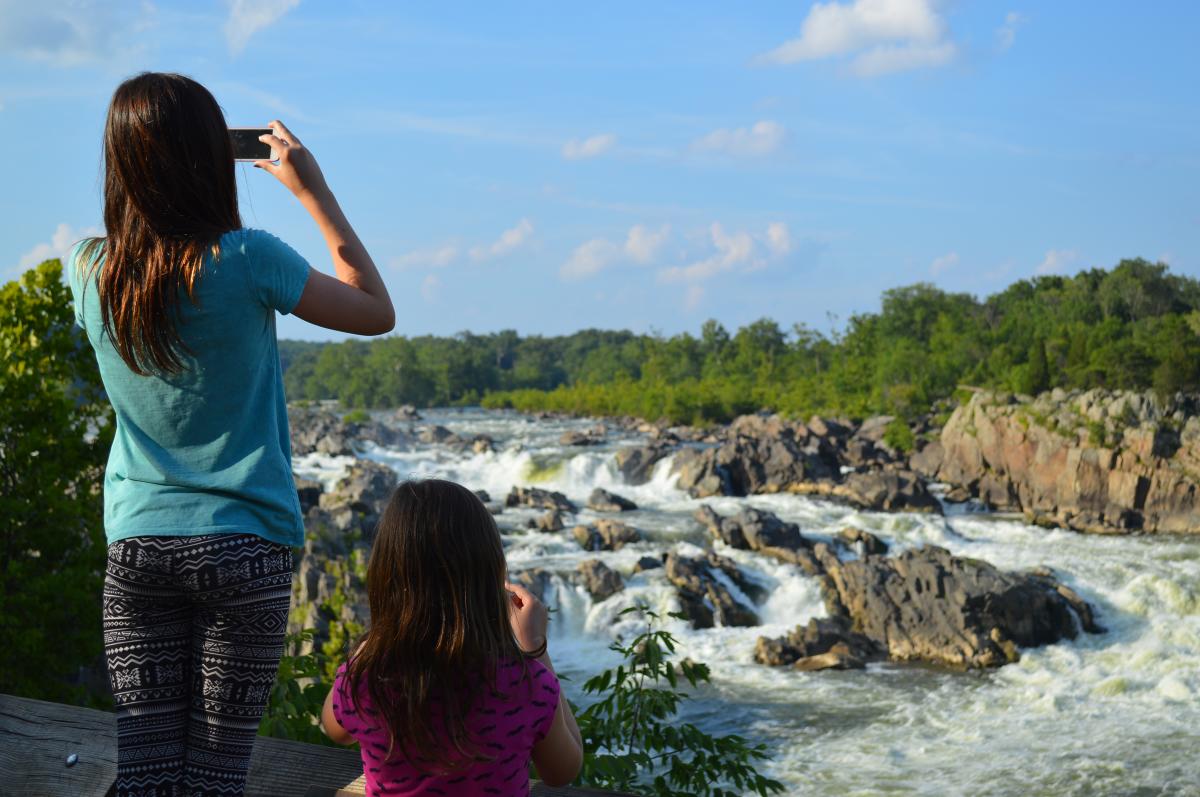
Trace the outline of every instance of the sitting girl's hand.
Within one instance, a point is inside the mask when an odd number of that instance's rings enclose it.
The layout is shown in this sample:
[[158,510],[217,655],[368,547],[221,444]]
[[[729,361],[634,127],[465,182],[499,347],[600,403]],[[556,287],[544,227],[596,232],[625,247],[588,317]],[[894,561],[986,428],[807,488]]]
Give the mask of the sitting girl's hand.
[[539,650],[547,639],[548,611],[545,605],[523,586],[512,583],[505,583],[511,597],[510,610],[510,622],[519,647],[528,652]]

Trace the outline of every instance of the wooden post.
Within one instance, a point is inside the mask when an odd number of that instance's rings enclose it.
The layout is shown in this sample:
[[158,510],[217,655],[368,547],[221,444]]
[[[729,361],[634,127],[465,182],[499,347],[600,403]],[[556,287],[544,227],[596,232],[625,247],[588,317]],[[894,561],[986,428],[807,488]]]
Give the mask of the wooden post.
[[[0,694],[0,793],[8,797],[102,797],[114,781],[116,768],[115,718],[112,713]],[[356,797],[365,793],[359,752],[259,736],[255,743],[245,797]],[[569,787],[554,788],[535,782],[530,791],[536,797],[597,797],[618,793]]]

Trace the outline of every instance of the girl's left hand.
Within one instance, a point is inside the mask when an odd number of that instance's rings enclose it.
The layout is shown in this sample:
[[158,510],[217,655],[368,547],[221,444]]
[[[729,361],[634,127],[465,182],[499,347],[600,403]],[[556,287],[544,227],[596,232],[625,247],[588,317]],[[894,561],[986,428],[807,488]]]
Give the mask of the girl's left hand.
[[523,586],[512,583],[505,583],[511,597],[509,618],[518,644],[524,651],[537,651],[547,639],[548,615],[547,607]]

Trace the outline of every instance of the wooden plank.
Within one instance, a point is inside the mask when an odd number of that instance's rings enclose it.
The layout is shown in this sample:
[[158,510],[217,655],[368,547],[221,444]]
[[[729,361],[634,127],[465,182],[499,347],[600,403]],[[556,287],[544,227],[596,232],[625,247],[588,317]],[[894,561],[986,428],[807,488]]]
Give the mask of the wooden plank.
[[[115,718],[112,713],[0,694],[0,793],[14,797],[102,797],[114,780],[116,768]],[[303,795],[307,797],[354,797],[365,793],[359,752],[259,736],[253,752],[245,797],[281,797],[285,795]],[[530,792],[535,797],[597,797],[618,793],[571,787],[554,788],[535,781]],[[67,766],[68,755],[76,755],[77,763]]]

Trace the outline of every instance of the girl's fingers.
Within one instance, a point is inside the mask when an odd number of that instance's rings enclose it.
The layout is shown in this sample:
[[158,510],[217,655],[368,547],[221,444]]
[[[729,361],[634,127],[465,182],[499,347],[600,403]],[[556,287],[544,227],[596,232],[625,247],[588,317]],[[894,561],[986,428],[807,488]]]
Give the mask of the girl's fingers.
[[291,145],[283,139],[271,134],[263,134],[258,140],[271,146],[274,154],[278,157]]
[[521,602],[516,604],[520,608],[524,608],[524,606],[533,605],[537,599],[528,589],[518,584],[510,583],[506,583],[506,589],[513,594],[514,598]]
[[300,142],[290,130],[279,120],[272,120],[268,126],[276,131],[276,135],[288,142],[290,145],[299,146]]

